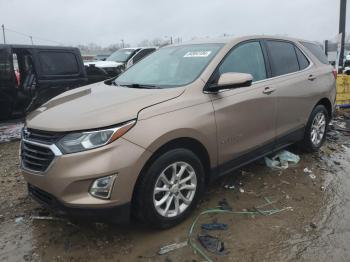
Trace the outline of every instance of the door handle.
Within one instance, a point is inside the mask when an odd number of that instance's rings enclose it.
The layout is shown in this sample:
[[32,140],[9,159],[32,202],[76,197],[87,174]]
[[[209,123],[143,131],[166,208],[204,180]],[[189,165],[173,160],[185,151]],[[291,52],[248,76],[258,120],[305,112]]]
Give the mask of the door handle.
[[263,89],[263,94],[267,94],[268,95],[274,92],[276,90],[273,88],[269,87],[265,87],[264,91]]
[[312,81],[316,79],[316,76],[311,74],[311,75],[308,76],[308,80]]

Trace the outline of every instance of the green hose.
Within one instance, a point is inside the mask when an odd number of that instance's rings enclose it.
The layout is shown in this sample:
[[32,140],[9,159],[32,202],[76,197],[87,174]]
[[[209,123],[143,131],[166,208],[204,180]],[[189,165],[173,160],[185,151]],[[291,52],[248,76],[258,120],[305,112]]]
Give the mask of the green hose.
[[217,214],[218,213],[238,214],[245,215],[270,215],[278,213],[287,210],[291,209],[291,207],[285,207],[287,208],[279,209],[266,210],[252,211],[233,211],[218,209],[209,209],[202,212],[195,218],[190,228],[188,235],[188,243],[195,253],[197,252],[208,262],[213,262],[207,254],[193,242],[192,238],[192,234],[196,224],[199,218],[203,215],[213,213]]

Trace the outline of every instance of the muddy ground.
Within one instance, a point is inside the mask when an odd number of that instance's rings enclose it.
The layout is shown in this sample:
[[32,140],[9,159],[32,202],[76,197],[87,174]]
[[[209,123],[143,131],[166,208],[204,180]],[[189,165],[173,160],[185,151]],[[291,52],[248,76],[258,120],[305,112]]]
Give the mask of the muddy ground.
[[[0,143],[0,261],[204,261],[202,257],[188,246],[163,255],[156,254],[161,246],[186,241],[189,229],[194,219],[201,211],[218,206],[218,202],[225,199],[234,211],[255,211],[254,207],[267,203],[265,197],[277,203],[266,208],[288,208],[287,210],[269,216],[257,215],[212,214],[200,218],[193,234],[194,242],[198,234],[204,234],[199,227],[202,223],[216,221],[228,224],[228,230],[208,232],[223,241],[228,254],[223,256],[207,253],[213,261],[350,261],[350,140],[348,136],[339,133],[328,140],[319,153],[309,154],[301,153],[295,146],[287,149],[301,157],[300,164],[282,171],[269,169],[263,161],[259,161],[219,180],[209,188],[193,215],[180,225],[172,229],[161,231],[152,230],[142,225],[133,224],[126,226],[107,225],[98,223],[88,223],[83,221],[71,223],[65,220],[35,220],[32,216],[48,216],[52,215],[27,196],[26,184],[20,174],[18,167],[19,141]],[[309,168],[316,177],[304,174],[304,168]],[[224,185],[234,185],[235,189],[226,189]]]

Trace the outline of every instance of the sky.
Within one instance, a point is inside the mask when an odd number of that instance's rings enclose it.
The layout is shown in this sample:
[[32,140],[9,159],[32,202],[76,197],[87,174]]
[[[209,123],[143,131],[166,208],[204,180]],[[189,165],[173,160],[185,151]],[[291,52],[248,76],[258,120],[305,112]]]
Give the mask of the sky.
[[[56,44],[73,45],[95,43],[102,46],[106,46],[123,41],[132,45],[136,45],[145,39],[161,38],[165,40],[172,36],[173,38],[180,37],[185,41],[194,38],[219,37],[225,34],[232,36],[252,35],[257,34],[284,35],[322,42],[326,39],[335,39],[339,28],[339,0],[197,0],[96,0],[0,0],[0,25],[3,24],[10,30],[6,32],[7,43],[30,43],[30,38],[13,32],[12,30],[33,36],[34,44]],[[348,19],[346,27],[350,32],[350,7],[348,2],[347,15]]]

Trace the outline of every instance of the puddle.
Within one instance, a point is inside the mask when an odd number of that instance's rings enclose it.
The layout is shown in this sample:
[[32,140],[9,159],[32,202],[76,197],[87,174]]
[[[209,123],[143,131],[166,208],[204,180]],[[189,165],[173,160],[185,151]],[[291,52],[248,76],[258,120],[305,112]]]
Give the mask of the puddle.
[[21,136],[21,131],[23,127],[23,123],[21,122],[10,122],[8,123],[0,123],[0,143],[8,142],[10,141],[19,140]]

